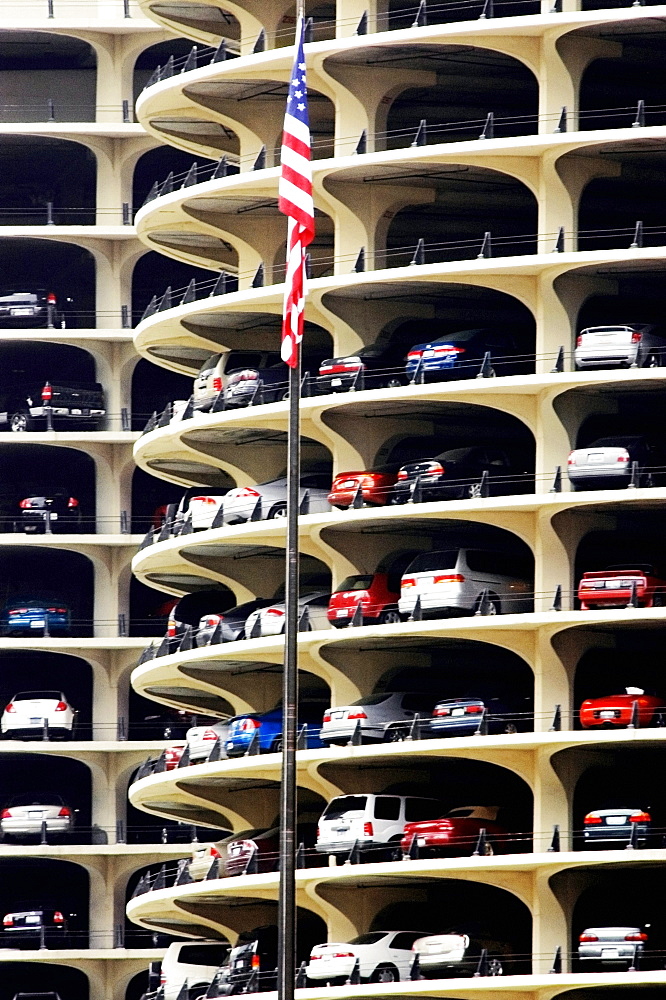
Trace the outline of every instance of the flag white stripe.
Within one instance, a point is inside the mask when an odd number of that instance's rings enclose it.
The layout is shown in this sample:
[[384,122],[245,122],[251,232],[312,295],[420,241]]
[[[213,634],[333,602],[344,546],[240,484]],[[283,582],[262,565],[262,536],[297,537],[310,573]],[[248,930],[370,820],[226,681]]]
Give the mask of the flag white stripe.
[[284,131],[291,134],[305,145],[310,146],[310,132],[309,127],[287,112],[284,119]]

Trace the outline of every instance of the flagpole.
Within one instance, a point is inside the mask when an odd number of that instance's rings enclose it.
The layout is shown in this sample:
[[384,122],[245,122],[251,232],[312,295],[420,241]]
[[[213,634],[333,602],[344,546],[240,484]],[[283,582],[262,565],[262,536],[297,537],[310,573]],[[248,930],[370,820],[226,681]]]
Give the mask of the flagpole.
[[[296,902],[295,869],[297,801],[296,764],[298,697],[299,559],[298,525],[300,481],[300,414],[301,350],[299,344],[297,364],[289,368],[289,408],[287,454],[287,518],[285,578],[286,590],[286,614],[282,694],[283,710],[283,738],[280,799],[280,873],[278,907],[278,1000],[294,1000],[296,971]],[[304,16],[304,0],[296,0],[297,27]]]

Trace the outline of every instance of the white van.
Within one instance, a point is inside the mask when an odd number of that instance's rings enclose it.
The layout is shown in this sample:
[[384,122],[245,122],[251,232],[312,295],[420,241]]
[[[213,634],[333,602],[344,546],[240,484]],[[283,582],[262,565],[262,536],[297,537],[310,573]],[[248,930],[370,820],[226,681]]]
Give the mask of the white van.
[[227,960],[230,950],[230,944],[220,941],[201,942],[183,941],[171,943],[167,949],[161,965],[161,975],[160,984],[163,989],[164,1000],[176,1000],[184,984],[191,990],[195,986],[205,992],[215,976],[219,967]]
[[442,815],[443,804],[438,800],[422,797],[385,794],[352,794],[335,797],[328,805],[319,819],[316,846],[317,851],[329,854],[348,854],[357,842],[360,850],[365,851],[377,850],[377,861],[382,860],[380,848],[390,844],[398,848],[404,832],[405,823],[434,819]]
[[487,591],[487,612],[493,614],[532,611],[532,585],[528,580],[530,570],[521,554],[471,548],[453,548],[421,553],[408,565],[401,580],[401,591],[398,607],[404,621],[413,614],[418,598],[423,617],[442,617],[475,612],[480,606],[484,591]]

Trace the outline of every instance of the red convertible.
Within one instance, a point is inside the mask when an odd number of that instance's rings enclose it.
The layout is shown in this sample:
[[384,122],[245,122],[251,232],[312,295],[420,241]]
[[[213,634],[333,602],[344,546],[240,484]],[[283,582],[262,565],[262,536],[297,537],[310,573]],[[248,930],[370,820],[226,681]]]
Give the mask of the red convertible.
[[578,594],[582,610],[617,608],[626,608],[629,604],[635,591],[637,607],[660,607],[666,605],[666,581],[655,574],[654,567],[646,564],[630,564],[628,565],[613,565],[602,571],[584,573],[579,583]]
[[666,705],[663,698],[647,694],[640,688],[628,687],[624,694],[612,695],[586,700],[581,704],[579,714],[581,726],[586,729],[597,728],[626,728],[631,722],[634,702],[638,702],[638,723],[640,727],[654,726],[666,720]]
[[420,856],[458,856],[471,855],[476,847],[481,829],[485,829],[487,837],[487,853],[503,853],[507,847],[508,831],[496,822],[499,807],[468,806],[451,809],[444,817],[436,820],[406,823],[401,848],[405,856],[409,851],[415,837]]
[[353,503],[359,486],[363,503],[378,506],[390,504],[393,494],[393,487],[397,480],[397,469],[385,469],[344,472],[336,475],[333,481],[331,491],[328,496],[328,502],[334,507],[341,509],[348,509]]

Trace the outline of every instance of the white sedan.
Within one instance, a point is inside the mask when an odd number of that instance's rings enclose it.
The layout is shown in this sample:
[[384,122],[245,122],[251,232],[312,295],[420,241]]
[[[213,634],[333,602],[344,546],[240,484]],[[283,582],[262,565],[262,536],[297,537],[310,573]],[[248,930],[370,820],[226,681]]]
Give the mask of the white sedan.
[[[286,616],[286,606],[284,600],[255,611],[247,618],[245,625],[245,638],[262,637],[282,634],[284,632]],[[299,620],[307,607],[309,626],[307,630],[313,631],[323,629],[331,629],[332,625],[328,619],[328,608],[330,600],[330,593],[318,591],[302,595],[299,599]]]
[[16,837],[25,838],[40,837],[45,823],[47,834],[68,834],[74,829],[75,811],[58,795],[50,793],[37,793],[15,796],[0,813],[0,831],[4,837]]
[[67,739],[72,737],[77,712],[69,703],[65,694],[59,691],[24,691],[14,695],[5,707],[0,723],[0,727],[3,737],[11,739],[27,739],[32,738],[41,739],[45,735],[50,739]]
[[189,758],[191,763],[201,763],[207,761],[217,741],[219,740],[220,750],[220,758],[223,759],[227,756],[225,746],[228,735],[229,726],[227,721],[220,721],[213,724],[192,727],[188,729],[186,735],[187,745],[189,749]]
[[378,983],[408,980],[414,959],[412,948],[415,941],[425,936],[424,932],[406,931],[377,931],[363,934],[346,943],[328,943],[315,946],[312,950],[306,972],[308,979],[329,982],[348,979],[354,970],[358,959],[360,979]]

